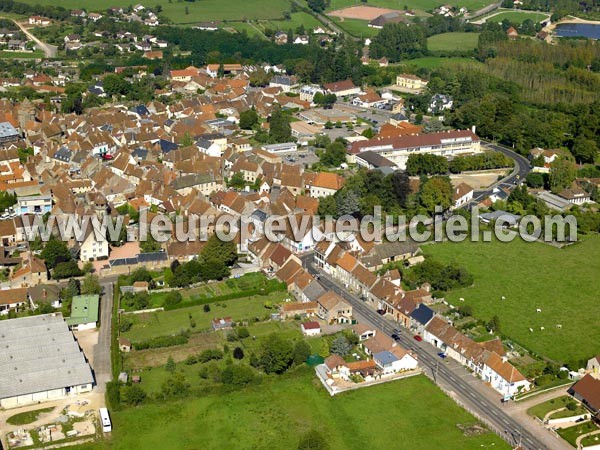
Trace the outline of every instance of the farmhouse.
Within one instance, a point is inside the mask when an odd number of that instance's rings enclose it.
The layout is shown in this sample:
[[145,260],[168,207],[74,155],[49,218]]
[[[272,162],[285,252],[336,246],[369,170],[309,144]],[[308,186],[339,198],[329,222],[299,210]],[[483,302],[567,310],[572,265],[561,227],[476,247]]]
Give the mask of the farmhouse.
[[0,358],[0,376],[3,381],[0,385],[0,406],[6,408],[63,398],[69,395],[91,391],[94,380],[91,370],[71,332],[60,314],[47,314],[0,321],[0,342],[3,348]]
[[6,289],[0,290],[0,315],[7,315],[9,311],[14,310],[23,306],[28,303],[27,292],[27,288],[17,288],[15,289]]
[[473,195],[474,191],[472,187],[466,183],[462,182],[455,187],[452,194],[453,207],[458,208],[468,203],[473,199]]
[[301,324],[301,330],[304,336],[316,336],[320,334],[321,332],[320,326],[318,322],[314,321],[309,321],[311,322],[306,322]]
[[595,414],[600,413],[600,381],[589,374],[587,374],[580,380],[571,387],[568,391],[571,395],[584,404]]

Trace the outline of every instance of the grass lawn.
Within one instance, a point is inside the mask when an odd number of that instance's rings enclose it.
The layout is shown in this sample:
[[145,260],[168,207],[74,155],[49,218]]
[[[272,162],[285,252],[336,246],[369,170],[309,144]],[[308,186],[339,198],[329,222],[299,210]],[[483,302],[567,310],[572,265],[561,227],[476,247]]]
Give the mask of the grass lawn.
[[509,20],[511,23],[520,24],[527,19],[531,19],[535,23],[539,22],[546,19],[548,15],[541,13],[533,13],[514,11],[507,11],[503,12],[490,16],[485,20],[491,22],[500,23],[504,20]]
[[324,26],[315,17],[305,12],[297,12],[291,14],[291,20],[281,20],[259,21],[257,24],[258,27],[264,29],[269,28],[273,30],[281,30],[286,31],[291,28],[296,36],[295,30],[301,25],[304,25],[307,33],[314,28],[318,26]]
[[598,434],[582,439],[581,443],[582,447],[590,447],[596,445],[600,445],[600,434]]
[[38,409],[17,414],[12,416],[7,419],[7,423],[13,425],[25,425],[36,421],[41,414],[48,413],[54,410],[54,407]]
[[379,33],[380,29],[368,27],[368,21],[356,19],[341,19],[337,17],[329,16],[328,17],[341,28],[348,33],[356,37],[368,38],[376,36]]
[[[497,314],[500,318],[501,332],[526,348],[557,361],[565,361],[587,358],[600,352],[600,308],[597,297],[600,287],[600,236],[592,236],[566,248],[560,249],[541,243],[526,243],[518,239],[510,243],[494,242],[479,242],[445,243],[422,246],[424,253],[446,263],[455,262],[464,267],[474,275],[474,286],[450,292],[445,296],[452,305],[459,305],[459,298],[464,298],[464,303],[471,306],[475,317],[486,320]],[[563,328],[557,329],[556,324],[561,324]],[[542,313],[536,313],[537,308],[541,309]],[[501,301],[503,295],[507,300]]]
[[583,434],[598,430],[599,428],[590,421],[575,426],[561,429],[557,429],[558,434],[564,439],[568,442],[574,447],[576,447],[576,439]]
[[[196,22],[215,20],[275,19],[281,18],[283,11],[290,11],[290,2],[286,0],[233,0],[225,2],[221,0],[205,0],[193,2],[183,1],[156,0],[150,4],[145,5],[151,7],[162,5],[161,15],[167,17],[174,23],[187,23],[192,24]],[[107,3],[90,0],[61,0],[59,5],[69,9],[81,8],[89,11],[105,11],[110,6],[127,7],[133,3],[128,0],[115,0]],[[54,0],[23,0],[27,4],[54,5],[58,3]],[[188,14],[184,13],[187,7]]]
[[[528,415],[537,417],[541,420],[543,420],[546,414],[554,410],[565,407],[572,401],[574,401],[570,396],[566,395],[535,405],[527,410]],[[585,413],[587,411],[577,402],[578,408],[576,411],[572,411],[568,410],[559,412],[552,416],[552,418],[567,417]],[[563,412],[567,413],[569,414],[559,414]]]
[[222,25],[222,29],[236,31],[240,33],[244,31],[250,36],[258,36],[266,40],[266,37],[259,28],[257,29],[256,25],[246,22],[229,22]]
[[478,47],[478,39],[479,33],[452,32],[431,36],[427,40],[428,49],[432,51],[470,51]]
[[422,449],[443,448],[447,450],[480,449],[482,445],[494,445],[494,449],[509,449],[493,432],[467,438],[457,425],[477,423],[474,418],[455,404],[425,377],[420,376],[353,391],[332,398],[326,392],[309,367],[277,378],[267,378],[259,385],[228,393],[210,394],[206,396],[161,404],[151,404],[118,412],[111,412],[113,429],[110,441],[100,441],[85,448],[223,449],[290,449],[297,448],[300,435],[312,429],[318,430],[327,440],[331,450],[364,449],[366,443],[373,449],[393,448],[402,442],[401,448]]
[[220,317],[231,317],[237,321],[256,317],[263,319],[276,309],[268,309],[264,307],[265,302],[277,303],[290,295],[286,292],[275,292],[265,296],[257,296],[225,301],[211,304],[209,312],[204,312],[203,305],[194,306],[175,310],[138,314],[128,316],[133,322],[132,328],[121,336],[128,338],[134,342],[138,342],[159,336],[173,335],[190,328],[190,314],[196,323],[195,330],[199,331],[210,328],[212,319]]
[[0,58],[5,59],[31,59],[44,58],[44,52],[37,50],[32,52],[26,52],[4,51],[0,51]]

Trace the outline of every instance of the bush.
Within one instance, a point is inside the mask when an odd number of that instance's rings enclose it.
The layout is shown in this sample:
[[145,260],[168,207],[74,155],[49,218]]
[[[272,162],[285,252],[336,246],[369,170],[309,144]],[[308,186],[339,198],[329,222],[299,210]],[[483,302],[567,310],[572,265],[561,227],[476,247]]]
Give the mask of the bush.
[[163,302],[163,306],[173,306],[178,304],[182,302],[183,298],[180,292],[178,291],[170,291],[165,297]]
[[246,327],[239,327],[237,330],[237,334],[238,338],[243,339],[247,338],[251,335]]
[[244,353],[243,349],[239,347],[235,347],[234,351],[233,352],[233,357],[236,359],[240,360],[244,358]]
[[235,331],[230,331],[227,335],[227,341],[230,342],[234,342],[238,339],[236,334]]
[[566,406],[568,410],[573,411],[575,411],[577,408],[577,403],[573,401],[569,401]]
[[248,366],[244,365],[231,365],[222,370],[221,379],[222,383],[235,386],[244,386],[251,383],[256,380],[256,376],[254,370]]
[[202,363],[204,363],[213,360],[218,360],[222,359],[224,354],[223,351],[216,349],[208,349],[201,352],[198,357],[198,361]]
[[111,381],[106,384],[106,395],[107,403],[109,408],[115,410],[119,410],[121,406],[121,387],[119,382],[115,382]]
[[119,331],[122,333],[124,333],[130,330],[133,324],[133,323],[130,318],[123,317],[120,322],[119,327]]
[[206,313],[210,312],[210,306],[209,304],[205,304],[203,308],[203,311]]
[[122,396],[122,402],[128,405],[132,406],[136,406],[140,404],[145,400],[146,396],[146,392],[138,385],[134,384],[134,385],[127,386],[123,389]]

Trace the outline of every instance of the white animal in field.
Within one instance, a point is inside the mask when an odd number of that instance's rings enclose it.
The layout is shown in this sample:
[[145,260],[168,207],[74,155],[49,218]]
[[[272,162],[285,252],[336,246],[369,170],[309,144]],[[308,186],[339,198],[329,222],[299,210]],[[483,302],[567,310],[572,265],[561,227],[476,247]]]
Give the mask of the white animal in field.
[[537,313],[541,313],[543,311],[539,308],[537,308],[536,311]]
[[460,297],[462,298],[459,298],[459,301],[464,302],[464,298]]
[[503,296],[502,295],[501,300],[505,300],[506,298],[507,297]]
[[545,329],[542,325],[540,328],[541,331],[545,330]]
[[531,328],[529,328],[529,331],[531,332],[535,331]]
[[556,328],[558,329],[562,329],[562,325],[560,324],[556,324]]

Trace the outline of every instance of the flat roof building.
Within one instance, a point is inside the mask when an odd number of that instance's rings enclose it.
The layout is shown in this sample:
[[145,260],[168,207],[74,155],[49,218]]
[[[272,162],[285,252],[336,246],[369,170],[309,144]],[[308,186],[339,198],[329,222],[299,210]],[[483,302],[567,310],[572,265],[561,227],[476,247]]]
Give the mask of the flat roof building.
[[9,408],[27,404],[53,400],[67,396],[91,391],[94,381],[91,369],[61,314],[55,313],[0,321],[0,344],[3,350],[0,355],[0,407]]
[[78,296],[74,296],[72,300],[71,311],[71,316],[66,319],[67,324],[73,329],[82,330],[95,328],[98,320],[99,302],[99,295],[80,295]]

